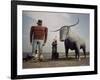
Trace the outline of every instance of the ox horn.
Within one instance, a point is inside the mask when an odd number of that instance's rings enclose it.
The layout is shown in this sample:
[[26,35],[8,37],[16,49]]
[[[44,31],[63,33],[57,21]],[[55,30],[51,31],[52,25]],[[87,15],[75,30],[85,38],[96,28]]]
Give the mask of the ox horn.
[[52,32],[56,32],[60,30],[65,27],[72,27],[78,24],[79,22],[79,17],[78,20],[75,24],[62,26],[62,27]]

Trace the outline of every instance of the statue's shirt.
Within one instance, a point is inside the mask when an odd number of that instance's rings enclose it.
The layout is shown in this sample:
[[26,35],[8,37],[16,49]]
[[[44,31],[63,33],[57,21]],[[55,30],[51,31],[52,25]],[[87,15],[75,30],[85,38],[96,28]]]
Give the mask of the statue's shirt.
[[34,38],[32,39],[45,40],[46,40],[48,29],[46,27],[38,26],[32,26],[31,29],[31,36],[29,36]]

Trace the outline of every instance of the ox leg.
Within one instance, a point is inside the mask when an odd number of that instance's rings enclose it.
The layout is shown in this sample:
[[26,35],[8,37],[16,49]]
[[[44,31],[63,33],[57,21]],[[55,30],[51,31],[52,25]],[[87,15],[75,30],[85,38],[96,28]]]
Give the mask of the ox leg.
[[84,56],[86,59],[86,48],[84,46],[83,49]]
[[76,59],[80,60],[80,54],[78,48],[76,51]]
[[75,50],[75,57],[77,60],[77,50]]
[[79,61],[80,59],[80,49],[78,44],[76,47],[75,53],[76,51],[76,57]]
[[67,40],[64,41],[65,49],[66,58],[68,58],[68,49],[67,44],[68,44]]
[[66,52],[66,58],[68,58],[68,51],[69,49],[67,47]]
[[79,59],[79,50],[77,49],[76,48],[75,53],[76,53],[75,58],[78,59]]

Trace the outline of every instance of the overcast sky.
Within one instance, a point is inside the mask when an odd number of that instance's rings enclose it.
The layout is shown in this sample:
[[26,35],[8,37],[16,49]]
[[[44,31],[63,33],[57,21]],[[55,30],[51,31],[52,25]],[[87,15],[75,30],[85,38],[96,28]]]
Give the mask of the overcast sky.
[[36,24],[38,19],[44,20],[43,21],[43,26],[49,27],[48,28],[48,33],[47,42],[43,49],[43,52],[50,52],[52,51],[52,47],[51,44],[53,40],[55,37],[56,36],[57,36],[58,46],[58,52],[65,52],[64,45],[64,43],[62,42],[60,42],[59,37],[59,32],[50,32],[57,29],[58,29],[63,26],[66,25],[68,25],[76,23],[76,22],[79,17],[80,22],[79,20],[79,24],[71,28],[71,31],[73,31],[86,41],[86,48],[87,46],[86,50],[89,51],[90,48],[89,43],[90,43],[89,40],[90,39],[89,34],[90,36],[89,32],[90,34],[89,29],[90,27],[89,22],[90,22],[89,18],[90,20],[89,16],[91,15],[87,14],[80,14],[76,13],[78,14],[70,13],[64,13],[58,12],[60,13],[56,12],[58,13],[52,12],[43,12],[27,11],[23,11],[22,16],[22,39],[23,39],[22,41],[23,45],[22,43],[23,47],[22,45],[23,49],[23,52],[30,52],[32,51],[32,47],[30,43],[30,32],[31,26],[38,25]]

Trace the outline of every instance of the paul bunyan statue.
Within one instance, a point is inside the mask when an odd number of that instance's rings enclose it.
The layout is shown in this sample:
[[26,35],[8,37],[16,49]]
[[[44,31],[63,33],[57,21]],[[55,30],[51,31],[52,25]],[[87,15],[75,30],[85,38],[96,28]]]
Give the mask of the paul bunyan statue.
[[42,50],[43,46],[45,46],[47,40],[48,28],[43,26],[42,25],[42,20],[38,20],[37,25],[38,26],[32,26],[30,32],[30,42],[32,45],[32,56],[35,57],[35,60],[42,61],[43,59],[43,54]]

